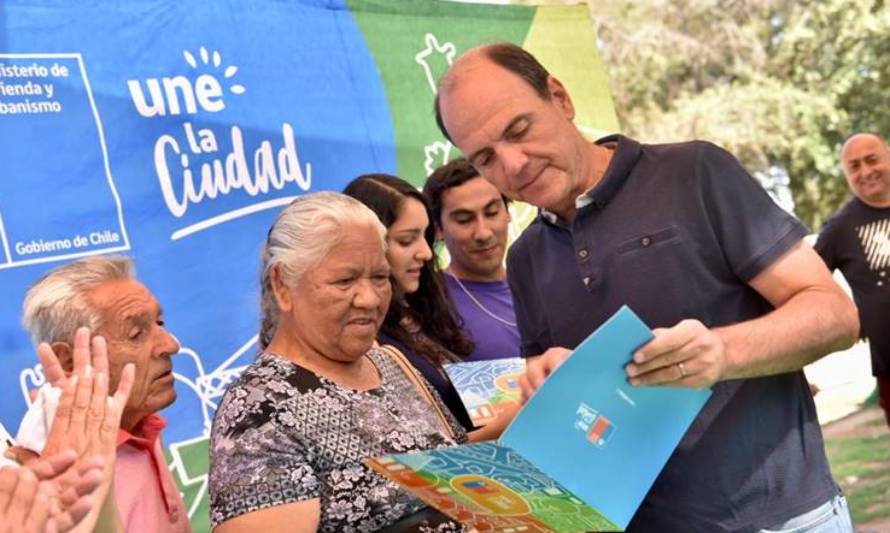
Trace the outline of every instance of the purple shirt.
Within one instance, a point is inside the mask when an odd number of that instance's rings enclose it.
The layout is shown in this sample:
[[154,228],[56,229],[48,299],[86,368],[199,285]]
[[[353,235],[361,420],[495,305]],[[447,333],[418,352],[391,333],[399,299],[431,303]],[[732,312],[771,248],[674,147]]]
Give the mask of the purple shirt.
[[507,281],[481,282],[461,280],[460,285],[450,273],[443,273],[450,296],[456,312],[463,322],[463,331],[471,338],[475,345],[475,350],[465,359],[469,361],[516,357],[520,355],[519,337],[511,293]]

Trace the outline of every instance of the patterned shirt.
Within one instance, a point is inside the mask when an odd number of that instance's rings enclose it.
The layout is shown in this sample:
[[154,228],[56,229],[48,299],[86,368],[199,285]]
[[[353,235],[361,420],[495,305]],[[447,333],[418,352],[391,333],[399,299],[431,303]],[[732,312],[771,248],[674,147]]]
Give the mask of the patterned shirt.
[[[268,353],[261,354],[228,389],[217,411],[212,433],[210,478],[211,522],[214,527],[227,520],[253,511],[306,500],[321,499],[319,532],[363,532],[376,531],[422,509],[424,504],[374,472],[361,462],[365,458],[455,445],[454,441],[444,435],[437,415],[398,366],[385,352],[375,348],[367,353],[381,375],[381,385],[374,390],[358,391],[340,386],[281,357]],[[461,531],[461,526],[449,522],[430,524],[434,531]],[[450,415],[449,422],[460,443],[466,440],[466,433]]]

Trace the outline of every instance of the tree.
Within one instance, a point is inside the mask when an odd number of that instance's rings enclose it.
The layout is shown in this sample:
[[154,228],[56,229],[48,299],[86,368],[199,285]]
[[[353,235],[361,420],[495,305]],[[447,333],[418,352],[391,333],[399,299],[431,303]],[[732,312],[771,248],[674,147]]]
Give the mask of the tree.
[[600,38],[603,58],[608,67],[619,118],[628,134],[654,143],[699,138],[713,141],[729,149],[754,173],[775,174],[778,168],[788,172],[797,215],[816,230],[848,195],[837,157],[844,138],[858,131],[871,131],[886,137],[890,132],[890,114],[886,110],[886,95],[890,95],[890,11],[881,0],[829,0],[805,2],[782,0],[620,0],[591,4],[591,13]]

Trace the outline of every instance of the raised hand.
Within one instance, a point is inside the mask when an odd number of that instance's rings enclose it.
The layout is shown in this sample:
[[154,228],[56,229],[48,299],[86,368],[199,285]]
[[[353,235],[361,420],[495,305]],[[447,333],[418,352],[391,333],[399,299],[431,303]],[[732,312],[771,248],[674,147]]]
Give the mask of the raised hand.
[[76,332],[73,350],[73,374],[66,378],[51,347],[44,342],[38,348],[38,354],[49,382],[57,386],[61,385],[63,390],[43,453],[51,454],[72,448],[79,456],[97,454],[113,461],[117,432],[122,414],[133,385],[134,369],[132,364],[126,365],[121,374],[117,390],[112,397],[108,397],[109,380],[107,346],[103,337],[97,336],[90,340],[89,328],[81,328]]
[[[81,466],[97,460],[101,467],[101,481],[93,495],[97,502],[78,526],[78,530],[91,531],[98,520],[102,506],[110,505],[108,498],[111,490],[116,452],[117,434],[123,412],[133,386],[135,366],[128,364],[123,368],[114,396],[109,397],[108,355],[105,339],[100,336],[90,339],[90,330],[81,327],[76,333],[72,355],[73,359],[73,372],[69,377],[65,375],[54,352],[48,344],[42,344],[37,348],[49,382],[62,387],[62,393],[44,450],[44,455],[73,450]],[[68,496],[68,500],[60,499],[63,510],[66,503],[70,504],[72,487],[77,495],[78,478],[72,475],[62,475],[57,480],[59,494]],[[60,518],[58,522],[64,527],[68,524]]]
[[[102,476],[102,460],[95,459],[75,465],[78,456],[72,451],[68,451],[35,461],[28,466],[17,469],[11,468],[0,469],[0,533],[52,533],[69,531],[86,517],[90,510],[97,507],[96,489],[101,486]],[[75,481],[64,489],[56,482],[63,476]]]

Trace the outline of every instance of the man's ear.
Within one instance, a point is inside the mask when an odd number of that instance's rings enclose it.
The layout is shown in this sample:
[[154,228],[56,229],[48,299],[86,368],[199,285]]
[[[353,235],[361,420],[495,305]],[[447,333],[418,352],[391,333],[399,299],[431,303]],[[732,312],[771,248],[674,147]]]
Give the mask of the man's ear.
[[437,241],[444,241],[444,236],[442,232],[440,224],[436,224],[435,227],[435,232],[434,239]]
[[292,306],[291,292],[283,279],[280,264],[277,264],[272,267],[270,274],[271,285],[272,291],[279,308],[283,312],[287,312],[291,310]]
[[70,376],[73,371],[73,351],[72,347],[69,343],[61,341],[51,343],[51,347],[65,373]]
[[549,76],[547,82],[553,103],[562,110],[564,114],[569,120],[573,120],[575,116],[575,111],[573,103],[569,94],[561,82],[556,78],[552,76]]

